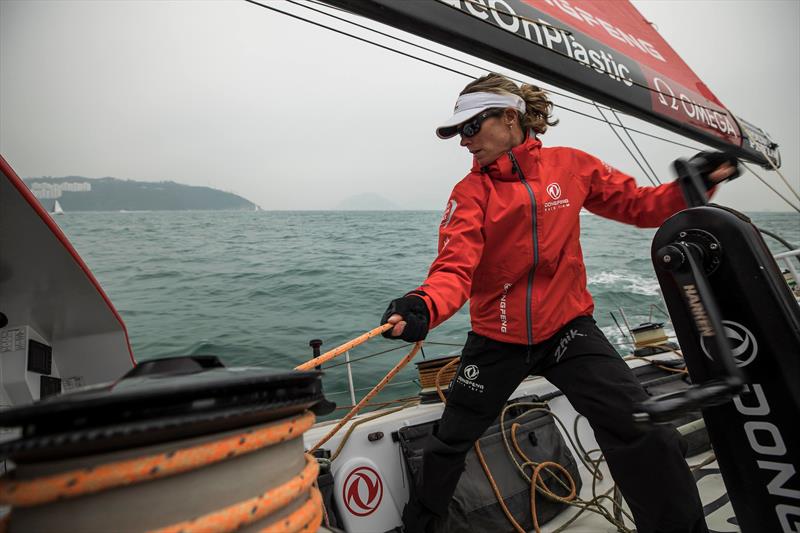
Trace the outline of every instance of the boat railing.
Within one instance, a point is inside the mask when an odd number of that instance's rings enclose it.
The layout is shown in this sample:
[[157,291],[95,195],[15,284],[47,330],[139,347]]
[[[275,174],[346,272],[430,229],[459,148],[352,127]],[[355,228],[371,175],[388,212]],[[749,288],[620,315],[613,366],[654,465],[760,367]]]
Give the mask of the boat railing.
[[[359,393],[371,390],[373,386],[363,387],[355,387],[353,376],[353,366],[362,361],[400,350],[412,348],[413,344],[404,342],[390,348],[352,358],[349,350],[342,352],[344,356],[343,361],[328,363],[322,366],[324,371],[329,372],[338,367],[345,367],[345,375],[344,381],[348,387],[342,390],[326,391],[326,397],[349,397],[350,404],[337,406],[335,410],[349,409],[358,403]],[[429,340],[425,342],[425,347],[435,347],[448,353],[429,354],[435,358],[444,355],[452,354],[454,350],[462,348],[462,343],[444,342]],[[401,397],[382,402],[370,402],[369,408],[384,407],[400,403],[407,403],[412,397]],[[412,384],[420,385],[420,379],[418,375],[411,379],[386,383],[385,388],[406,387]]]

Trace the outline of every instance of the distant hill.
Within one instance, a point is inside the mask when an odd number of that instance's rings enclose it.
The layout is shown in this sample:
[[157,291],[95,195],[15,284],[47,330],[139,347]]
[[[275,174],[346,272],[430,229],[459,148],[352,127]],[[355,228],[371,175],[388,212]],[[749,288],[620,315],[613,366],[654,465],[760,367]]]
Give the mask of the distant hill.
[[376,210],[380,211],[393,210],[401,210],[402,208],[390,200],[375,193],[364,193],[352,196],[341,201],[335,208],[339,210]]
[[95,179],[77,176],[51,177],[28,178],[24,180],[45,208],[52,212],[56,199],[65,212],[74,211],[117,211],[122,210],[133,211],[150,210],[154,211],[169,210],[256,210],[255,204],[237,195],[207,187],[192,186],[184,185],[169,181],[159,182],[145,182],[130,180],[122,180],[110,177]]

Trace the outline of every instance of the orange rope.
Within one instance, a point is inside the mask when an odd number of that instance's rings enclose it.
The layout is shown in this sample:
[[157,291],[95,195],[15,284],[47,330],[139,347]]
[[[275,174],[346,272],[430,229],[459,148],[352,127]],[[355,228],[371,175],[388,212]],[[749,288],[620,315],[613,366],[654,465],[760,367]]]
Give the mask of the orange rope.
[[6,478],[0,479],[0,504],[22,507],[39,505],[61,499],[71,498],[112,488],[165,477],[194,469],[257,450],[261,448],[298,437],[314,424],[315,417],[310,411],[282,422],[228,437],[221,440],[192,446],[184,449],[96,466],[29,480],[16,481]]
[[[257,521],[268,516],[287,505],[305,493],[318,494],[317,490],[312,488],[312,483],[316,480],[319,470],[319,466],[315,458],[306,454],[306,466],[298,475],[282,485],[273,488],[256,497],[234,504],[230,506],[196,518],[151,531],[150,533],[196,533],[212,531],[235,531],[243,526]],[[282,523],[287,519],[281,519]]]
[[436,379],[436,387],[437,393],[439,397],[443,404],[446,404],[446,400],[442,390],[440,381],[442,376],[447,369],[456,364],[460,363],[460,357],[456,357],[445,365],[437,372]]
[[[521,426],[517,423],[513,423],[511,427],[511,438],[514,448],[517,453],[525,462],[523,466],[533,466],[533,471],[531,477],[531,486],[530,493],[531,511],[535,532],[540,533],[541,530],[538,521],[538,517],[536,513],[536,503],[535,498],[537,487],[544,496],[554,500],[566,503],[575,499],[577,495],[575,482],[568,471],[561,465],[552,461],[545,461],[540,463],[536,463],[527,457],[519,445],[516,438],[516,430]],[[570,493],[566,496],[560,496],[554,493],[545,483],[540,471],[544,469],[552,476],[560,481],[548,467],[554,467],[562,471],[570,485],[569,487]]]
[[343,353],[392,328],[394,325],[390,323],[386,323],[363,334],[358,337],[298,366],[294,369],[299,371],[310,370],[319,365]]
[[[543,494],[549,495],[556,499],[563,500],[572,500],[576,496],[575,491],[575,484],[569,473],[560,466],[562,465],[557,465],[566,475],[571,487],[569,487],[558,478],[556,476],[552,471],[546,471],[563,485],[562,486],[570,490],[570,494],[566,496],[560,496],[551,491],[546,485],[543,479],[540,479],[538,485],[542,490]],[[517,442],[516,433],[520,426],[518,423],[513,423],[511,427],[511,438],[514,448],[517,453],[525,462],[523,466],[534,466],[539,464],[527,457]]]
[[[328,513],[323,501],[322,506],[322,523],[324,523],[326,527],[330,528],[330,521]],[[319,487],[318,480],[315,480],[313,484],[314,489],[319,491]]]
[[[535,498],[537,481],[541,481],[543,488],[539,490],[544,495],[557,501],[567,502],[573,500],[576,495],[576,490],[575,483],[567,470],[561,465],[552,461],[546,461],[538,464],[534,467],[531,479],[531,484],[530,497],[532,518],[534,523],[535,532],[540,533],[541,531],[538,521],[538,517],[536,513],[536,505]],[[550,467],[555,467],[561,470],[567,477],[570,482],[571,491],[568,497],[562,497],[557,495],[544,485],[544,481],[541,477],[541,470]]]
[[525,531],[515,519],[506,505],[502,496],[502,494],[496,484],[496,483],[484,458],[478,441],[476,441],[474,446],[477,456],[487,478],[499,504],[504,513],[514,528],[519,533],[526,533]]
[[308,501],[288,516],[275,523],[265,528],[261,529],[261,533],[291,533],[311,531],[317,531],[321,524],[323,504],[319,490],[314,488],[311,491]]
[[422,346],[422,342],[418,341],[414,346],[410,352],[402,359],[387,374],[360,402],[346,415],[318,442],[308,451],[312,453],[331,438],[337,432],[365,405],[409,362],[410,362]]

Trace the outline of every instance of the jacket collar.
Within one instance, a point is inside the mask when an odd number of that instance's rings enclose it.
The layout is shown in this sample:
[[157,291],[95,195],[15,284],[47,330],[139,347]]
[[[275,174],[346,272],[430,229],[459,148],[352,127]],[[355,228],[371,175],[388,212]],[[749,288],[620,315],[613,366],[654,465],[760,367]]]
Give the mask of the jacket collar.
[[[525,141],[519,145],[511,149],[511,152],[521,168],[527,180],[538,178],[538,163],[540,156],[541,141],[529,134]],[[476,159],[473,159],[472,172],[485,173],[492,179],[504,181],[517,181],[521,178],[514,168],[508,151],[499,156],[497,160],[483,167],[479,165]]]

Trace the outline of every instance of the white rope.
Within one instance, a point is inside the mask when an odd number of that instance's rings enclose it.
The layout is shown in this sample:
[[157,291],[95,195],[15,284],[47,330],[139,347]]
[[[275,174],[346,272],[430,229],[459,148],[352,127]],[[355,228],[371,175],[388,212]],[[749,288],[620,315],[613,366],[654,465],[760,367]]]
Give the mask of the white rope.
[[799,208],[793,204],[777,190],[773,187],[764,179],[758,174],[749,166],[743,162],[741,162],[741,165],[754,175],[758,179],[765,185],[769,188],[777,195],[796,211],[800,212],[800,208]]
[[773,169],[781,178],[789,189],[794,195],[800,201],[800,194],[796,191],[793,188],[774,163],[770,157],[766,157],[767,161],[769,162]]

